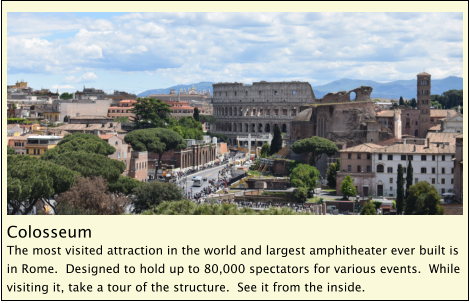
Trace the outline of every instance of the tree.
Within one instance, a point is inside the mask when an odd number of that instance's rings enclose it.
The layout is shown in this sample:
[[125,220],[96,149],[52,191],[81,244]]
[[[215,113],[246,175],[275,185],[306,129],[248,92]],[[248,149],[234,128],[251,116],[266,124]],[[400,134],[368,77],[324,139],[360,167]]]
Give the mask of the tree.
[[152,98],[146,97],[148,98],[137,98],[137,102],[138,101],[130,111],[134,114],[134,117],[131,117],[132,121],[135,125],[135,129],[147,128],[166,127],[166,125],[170,120],[171,106],[159,100]]
[[135,151],[144,151],[153,152],[159,155],[155,171],[155,178],[157,175],[159,164],[164,153],[171,150],[176,150],[185,149],[187,145],[186,141],[176,132],[170,129],[158,128],[135,130],[127,134],[124,139],[126,143],[130,144]]
[[405,214],[410,215],[436,215],[443,214],[444,212],[443,208],[440,204],[440,197],[438,192],[436,188],[425,181],[422,181],[410,187],[406,199]]
[[224,134],[208,132],[206,134],[211,137],[215,137],[217,138],[219,143],[222,142],[227,143],[228,141],[228,136]]
[[262,147],[260,154],[261,154],[261,158],[265,158],[269,156],[270,150],[270,146],[268,142],[266,142]]
[[374,204],[369,201],[367,201],[362,208],[360,214],[363,215],[377,215],[377,212],[375,207]]
[[410,106],[414,108],[417,107],[417,102],[415,98],[412,98],[410,104]]
[[158,181],[154,181],[156,182],[145,183],[140,187],[134,189],[133,194],[131,198],[131,202],[134,208],[133,213],[140,213],[149,209],[153,209],[165,201],[176,201],[183,200],[183,195],[180,189],[173,183],[167,183]]
[[273,139],[272,140],[270,150],[270,154],[273,155],[277,153],[278,151],[282,149],[282,136],[281,131],[278,125],[276,124],[274,131]]
[[199,109],[196,107],[194,107],[193,116],[194,120],[199,122]]
[[398,165],[397,176],[397,198],[396,200],[397,214],[401,215],[403,211],[404,207],[404,185],[403,172],[403,168],[401,164]]
[[75,179],[75,184],[70,190],[59,195],[59,196],[56,200],[58,205],[65,203],[71,207],[85,210],[87,212],[92,212],[92,211],[98,215],[118,215],[124,213],[129,203],[129,199],[124,195],[120,195],[108,192],[107,182],[100,176],[91,178],[85,178],[77,176]]
[[207,123],[214,124],[218,121],[217,120],[216,117],[209,115],[199,115],[199,122],[204,123],[209,122]]
[[125,123],[129,123],[129,121],[128,116],[119,116],[121,117],[117,117],[112,121],[116,122]]
[[295,167],[290,175],[290,180],[292,185],[297,188],[304,187],[309,190],[313,190],[317,187],[319,179],[320,174],[318,170],[314,167],[309,165],[304,164],[300,164]]
[[399,105],[405,105],[405,104],[404,100],[402,96],[400,96],[399,101]]
[[336,163],[334,163],[330,164],[329,171],[328,169],[327,176],[328,184],[330,188],[336,188],[337,176],[337,172],[340,171],[340,159],[338,156]]
[[101,176],[109,182],[113,183],[117,181],[119,177],[126,168],[126,165],[122,162],[117,160],[111,159],[104,155],[80,151],[78,152],[68,152],[60,153],[52,157],[43,159],[41,155],[41,160],[46,160],[45,163],[54,163],[62,166],[79,173],[84,177],[94,177]]
[[294,143],[291,148],[295,153],[300,154],[311,155],[309,159],[309,164],[315,166],[317,161],[323,154],[327,154],[329,156],[333,156],[338,150],[337,146],[331,141],[327,139],[321,137],[313,136],[314,137],[299,140]]
[[49,205],[53,208],[55,207],[49,203],[49,198],[53,197],[70,189],[74,184],[74,177],[78,174],[62,166],[47,162],[28,155],[8,155],[7,160],[7,201],[11,209],[7,209],[9,214],[20,214],[25,215],[29,214],[39,201]]
[[382,204],[382,202],[378,201],[372,201],[372,203],[374,206],[376,210],[378,210]]
[[349,174],[347,175],[346,175],[341,184],[340,190],[343,195],[345,196],[348,200],[350,196],[356,196],[357,192],[357,190],[353,183],[354,179],[353,180]]
[[202,124],[194,119],[193,117],[182,117],[178,120],[174,119],[172,120],[170,129],[176,132],[185,139],[189,139],[202,140],[204,133],[202,129]]
[[435,107],[439,109],[442,109],[442,104],[441,104],[437,101],[431,101],[431,106]]
[[92,134],[80,133],[74,133],[72,134],[67,134],[58,144],[55,148],[48,150],[42,155],[41,154],[41,159],[46,160],[53,158],[60,154],[68,152],[82,152],[98,154],[106,156],[111,155],[116,152],[115,148],[97,136]]
[[12,147],[8,145],[7,146],[7,155],[16,155],[16,150]]
[[294,193],[294,196],[296,200],[297,203],[303,203],[307,202],[308,198],[308,189],[305,187],[298,187]]
[[140,181],[129,177],[120,175],[117,181],[113,183],[108,183],[108,188],[110,192],[118,193],[122,193],[126,195],[130,195],[135,187],[136,188],[137,188],[142,186],[143,182]]
[[65,92],[61,94],[59,98],[62,100],[71,99],[73,98],[73,94],[72,94]]
[[408,197],[409,192],[409,188],[413,185],[413,169],[411,161],[411,159],[408,155],[409,158],[407,159],[409,160],[407,169],[406,182],[406,188],[405,197]]

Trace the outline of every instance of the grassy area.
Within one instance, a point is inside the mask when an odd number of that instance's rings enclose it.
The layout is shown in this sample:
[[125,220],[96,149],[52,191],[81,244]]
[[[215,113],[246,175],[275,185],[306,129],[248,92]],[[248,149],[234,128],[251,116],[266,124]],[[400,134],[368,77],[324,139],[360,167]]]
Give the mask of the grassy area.
[[336,192],[336,189],[322,189],[322,191],[331,192]]
[[255,171],[252,170],[248,171],[248,174],[252,176],[250,177],[259,178],[274,178],[274,176],[270,174],[265,174],[258,171]]
[[309,198],[307,201],[307,203],[318,203],[320,201],[320,197],[312,197],[314,198]]
[[250,170],[249,169],[248,174],[254,176],[259,176],[260,174],[260,172],[258,171]]

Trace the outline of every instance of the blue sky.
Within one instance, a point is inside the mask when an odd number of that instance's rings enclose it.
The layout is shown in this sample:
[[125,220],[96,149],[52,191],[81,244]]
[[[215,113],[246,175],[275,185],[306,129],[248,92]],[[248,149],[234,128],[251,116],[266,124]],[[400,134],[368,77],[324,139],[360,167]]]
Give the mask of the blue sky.
[[109,91],[116,89],[136,93],[149,89],[163,88],[179,84],[189,84],[204,81],[217,82],[290,81],[308,81],[314,86],[345,78],[385,81],[412,79],[424,69],[438,79],[450,76],[463,76],[463,13],[458,13],[7,13],[7,54],[8,84],[24,79],[33,88],[48,88],[62,92],[80,90],[85,86],[99,88]]

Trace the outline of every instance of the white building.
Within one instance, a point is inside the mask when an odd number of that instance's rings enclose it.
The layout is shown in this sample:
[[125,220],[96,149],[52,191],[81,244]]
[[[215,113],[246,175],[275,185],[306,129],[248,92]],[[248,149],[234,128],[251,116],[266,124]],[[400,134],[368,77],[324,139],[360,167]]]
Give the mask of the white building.
[[413,184],[423,181],[426,181],[437,189],[442,198],[443,193],[452,192],[454,185],[454,164],[452,160],[455,156],[455,144],[453,145],[448,142],[438,143],[430,142],[428,139],[425,145],[407,144],[397,144],[374,150],[372,157],[372,163],[374,171],[376,174],[376,196],[392,197],[396,197],[397,189],[397,175],[398,165],[401,164],[404,170],[404,188],[406,185],[406,178],[408,167],[408,159],[411,159],[413,170]]

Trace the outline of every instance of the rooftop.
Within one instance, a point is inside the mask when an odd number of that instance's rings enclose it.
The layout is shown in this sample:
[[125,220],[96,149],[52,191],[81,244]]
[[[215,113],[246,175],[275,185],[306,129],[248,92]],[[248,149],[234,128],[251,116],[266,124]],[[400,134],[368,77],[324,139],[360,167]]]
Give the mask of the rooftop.
[[47,136],[41,135],[37,135],[35,136],[29,136],[28,139],[35,140],[58,140],[64,138],[60,136]]
[[370,152],[374,150],[382,148],[383,146],[371,143],[365,143],[360,145],[359,145],[341,150],[338,152]]
[[106,116],[102,116],[88,115],[84,115],[82,116],[74,117],[70,117],[71,120],[75,119],[79,119],[96,120],[101,120],[105,119],[107,120],[111,120],[113,119]]
[[390,145],[392,146],[383,147],[374,151],[375,153],[398,154],[408,154],[412,153],[419,154],[455,154],[455,145],[449,145],[441,144],[438,148],[437,145],[431,145],[429,148],[425,145],[403,144]]
[[430,139],[430,142],[448,142],[453,145],[455,145],[456,140],[455,139],[458,135],[462,135],[459,133],[455,133],[435,132],[429,132],[426,137]]
[[[441,117],[446,118],[448,110],[442,109],[431,109],[430,112],[430,117],[433,118],[437,118]],[[453,110],[449,110],[451,117],[455,116],[457,113],[457,111]]]
[[430,74],[423,71],[424,72],[417,74],[419,75],[423,75],[432,76]]

